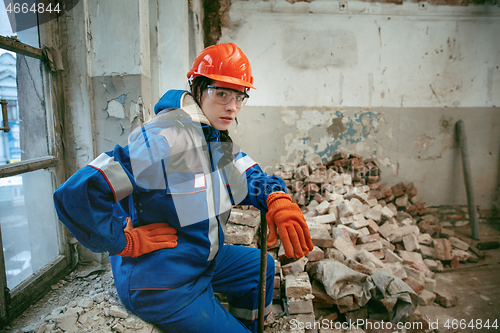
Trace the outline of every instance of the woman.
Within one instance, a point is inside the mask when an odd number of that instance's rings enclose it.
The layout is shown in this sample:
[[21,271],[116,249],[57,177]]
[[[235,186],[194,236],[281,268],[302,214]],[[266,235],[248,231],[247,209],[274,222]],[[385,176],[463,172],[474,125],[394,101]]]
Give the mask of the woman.
[[[257,327],[259,266],[259,249],[224,244],[225,225],[233,204],[251,205],[265,212],[269,227],[269,246],[275,245],[279,234],[288,257],[306,255],[313,247],[307,226],[299,207],[291,202],[284,183],[279,177],[266,175],[257,164],[242,152],[235,150],[227,130],[248,98],[247,90],[253,88],[250,62],[235,44],[219,44],[207,48],[198,55],[188,75],[191,91],[169,90],[155,106],[155,118],[131,132],[127,147],[116,146],[113,151],[102,154],[87,166],[78,171],[56,190],[54,197],[59,218],[84,246],[95,252],[109,252],[118,295],[123,303],[131,312],[169,332],[255,332]],[[266,314],[270,313],[274,278],[274,260],[268,255]],[[214,298],[214,291],[228,295],[229,312]]]

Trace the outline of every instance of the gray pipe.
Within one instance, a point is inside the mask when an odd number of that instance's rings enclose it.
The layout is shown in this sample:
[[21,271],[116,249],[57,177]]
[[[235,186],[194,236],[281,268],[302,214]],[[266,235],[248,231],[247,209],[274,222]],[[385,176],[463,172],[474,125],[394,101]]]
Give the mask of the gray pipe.
[[469,154],[468,153],[464,122],[460,119],[456,124],[456,130],[461,152],[462,158],[463,169],[468,205],[469,217],[471,228],[472,238],[475,240],[480,240],[479,228],[477,216],[477,212],[475,204],[473,187],[473,183],[471,175],[470,166]]

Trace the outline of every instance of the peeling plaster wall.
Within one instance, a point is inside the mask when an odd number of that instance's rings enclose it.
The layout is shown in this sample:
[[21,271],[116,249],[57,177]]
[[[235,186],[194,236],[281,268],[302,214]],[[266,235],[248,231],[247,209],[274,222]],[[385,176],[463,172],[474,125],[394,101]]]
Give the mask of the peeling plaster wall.
[[219,42],[233,42],[240,46],[250,59],[257,91],[251,91],[251,98],[239,116],[240,125],[231,128],[233,139],[270,173],[279,163],[304,161],[309,155],[317,153],[326,160],[333,152],[344,151],[358,153],[366,157],[377,156],[383,163],[383,180],[391,184],[401,181],[414,182],[428,205],[467,204],[460,155],[455,142],[455,124],[460,118],[465,122],[477,205],[482,209],[499,208],[500,114],[496,106],[500,105],[500,7],[487,5],[463,7],[421,5],[406,2],[401,5],[348,1],[346,9],[342,9],[338,1],[316,1],[290,3],[284,0],[268,1],[233,1]]
[[61,39],[64,71],[62,71],[64,86],[64,96],[66,108],[64,115],[65,122],[63,123],[65,157],[67,168],[67,174],[70,175],[86,165],[93,160],[95,149],[93,139],[93,108],[92,95],[89,90],[90,82],[88,75],[87,59],[86,36],[86,25],[85,14],[86,10],[85,1],[80,1],[73,9],[64,15],[61,24]]
[[[149,1],[123,0],[82,0],[63,17],[64,26],[61,32],[63,49],[64,73],[64,95],[67,107],[64,126],[65,150],[68,172],[69,176],[89,163],[100,154],[114,148],[116,144],[127,145],[129,128],[152,116],[151,67],[149,22],[150,21]],[[86,260],[102,261],[102,255],[92,253],[82,248],[80,254]]]
[[63,16],[62,41],[64,48],[64,93],[67,104],[64,127],[66,147],[65,151],[69,175],[85,166],[102,152],[112,149],[117,144],[126,146],[130,128],[154,116],[153,107],[158,99],[166,90],[186,88],[186,73],[191,62],[202,48],[202,0],[179,1],[173,0],[160,1],[112,0],[103,1],[95,0],[82,0],[70,11]]
[[455,138],[455,124],[460,118],[465,122],[473,177],[476,202],[483,209],[490,209],[496,198],[500,142],[500,117],[496,108],[469,109],[465,108],[457,109],[452,113],[442,108],[338,108],[334,109],[303,107],[246,107],[238,116],[240,125],[231,127],[231,135],[236,143],[248,154],[256,160],[266,172],[273,173],[276,165],[288,162],[302,162],[313,154],[318,154],[325,160],[334,153],[340,151],[360,154],[366,158],[376,156],[381,160],[383,181],[393,185],[400,181],[413,182],[428,205],[466,205],[466,196],[462,170],[461,158]]
[[88,17],[89,23],[90,65],[92,80],[92,92],[94,100],[95,133],[97,153],[112,150],[117,143],[123,146],[127,144],[130,126],[152,116],[150,57],[149,18],[149,3],[130,0],[113,0],[105,2],[89,1],[89,12]]
[[[222,30],[223,34],[220,42],[235,41],[244,51],[252,62],[255,80],[258,90],[253,94],[252,105],[271,106],[296,105],[310,106],[415,107],[488,107],[500,105],[500,94],[495,94],[500,88],[500,6],[474,6],[470,7],[428,6],[426,10],[420,10],[417,3],[407,3],[400,5],[347,1],[348,11],[339,11],[339,1],[318,0],[307,3],[290,4],[284,0],[270,1],[233,1],[229,14],[230,22]],[[280,94],[275,94],[275,88],[280,86]]]
[[97,141],[98,152],[102,152],[112,150],[118,144],[124,146],[128,144],[128,137],[132,123],[137,123],[142,117],[141,111],[143,107],[142,91],[149,80],[141,75],[135,75],[111,76],[98,76],[92,78],[96,106],[98,106],[95,111],[96,129],[95,138]]

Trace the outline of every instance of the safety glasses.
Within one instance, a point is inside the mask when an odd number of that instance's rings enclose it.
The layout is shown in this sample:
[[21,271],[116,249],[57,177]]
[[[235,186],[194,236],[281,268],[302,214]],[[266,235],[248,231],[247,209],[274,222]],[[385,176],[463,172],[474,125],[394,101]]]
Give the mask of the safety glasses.
[[233,89],[214,86],[208,85],[207,90],[208,96],[215,102],[219,104],[226,105],[234,98],[236,107],[241,108],[246,102],[249,97],[246,93]]

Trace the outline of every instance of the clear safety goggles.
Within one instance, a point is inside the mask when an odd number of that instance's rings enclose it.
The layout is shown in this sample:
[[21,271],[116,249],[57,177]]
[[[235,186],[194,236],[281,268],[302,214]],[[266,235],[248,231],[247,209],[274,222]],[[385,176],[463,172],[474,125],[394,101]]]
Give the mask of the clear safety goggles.
[[233,89],[208,85],[207,90],[208,96],[215,102],[219,104],[226,105],[234,98],[236,107],[241,108],[246,102],[249,97],[246,93]]

